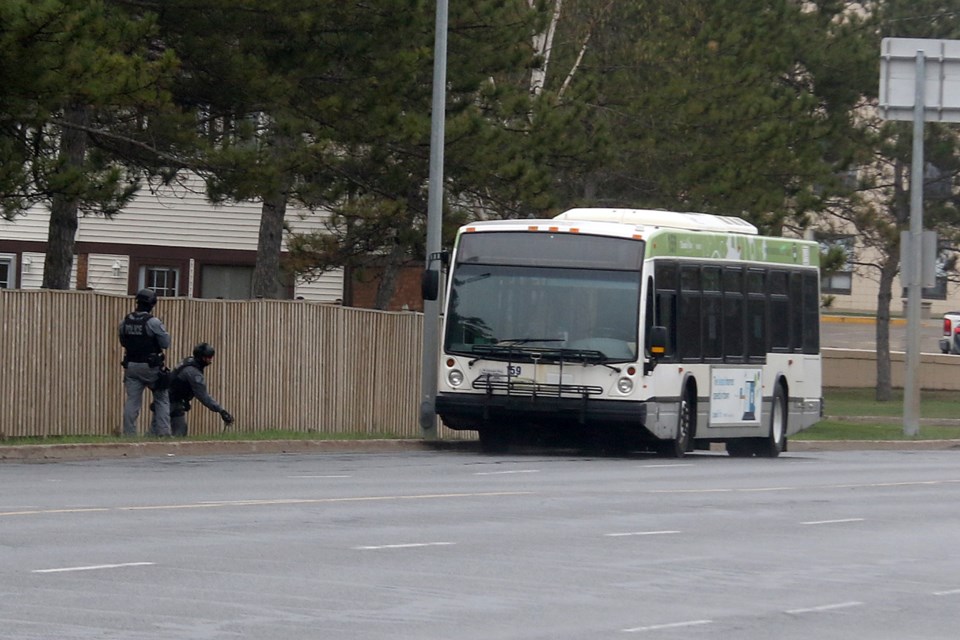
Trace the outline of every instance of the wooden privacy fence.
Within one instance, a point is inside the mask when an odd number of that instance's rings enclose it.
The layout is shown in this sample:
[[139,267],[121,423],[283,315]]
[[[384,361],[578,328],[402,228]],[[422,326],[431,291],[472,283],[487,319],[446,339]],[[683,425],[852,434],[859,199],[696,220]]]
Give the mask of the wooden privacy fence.
[[[161,298],[155,310],[173,337],[167,358],[171,367],[191,353],[193,345],[204,340],[215,346],[217,355],[206,372],[210,393],[237,418],[234,428],[240,431],[283,430],[420,436],[419,418],[422,315],[414,313],[391,313],[307,302],[266,300],[237,301]],[[118,324],[134,307],[133,298],[86,292],[38,290],[0,290],[0,325],[4,334],[0,351],[0,437],[118,434],[124,399]],[[210,434],[221,430],[220,417],[195,402],[188,417],[191,434]],[[146,433],[149,422],[150,391],[145,393],[138,432]],[[454,435],[443,428],[442,437]]]
[[[207,340],[218,350],[212,366],[206,370],[210,393],[238,418],[234,428],[240,431],[284,430],[420,437],[419,418],[422,314],[373,311],[299,301],[235,301],[162,298],[155,310],[170,331],[173,343],[168,355],[171,367],[191,352],[195,343]],[[0,289],[0,391],[0,437],[116,434],[120,430],[124,397],[117,326],[134,305],[132,297],[112,296],[90,292]],[[824,386],[869,387],[876,385],[875,353],[838,349],[823,349]],[[926,389],[960,389],[959,357],[922,353],[921,386]],[[213,434],[222,429],[219,417],[195,402],[189,417],[191,434]],[[138,432],[148,431],[150,392],[145,393]],[[901,387],[902,354],[894,352],[894,386]],[[454,432],[441,427],[440,438],[473,437],[471,432]]]

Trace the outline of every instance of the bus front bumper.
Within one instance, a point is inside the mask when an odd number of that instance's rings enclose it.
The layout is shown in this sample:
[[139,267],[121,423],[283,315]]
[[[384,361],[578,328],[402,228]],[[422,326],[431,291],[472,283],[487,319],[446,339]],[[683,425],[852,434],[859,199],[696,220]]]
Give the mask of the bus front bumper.
[[645,427],[647,418],[647,406],[644,402],[610,400],[585,397],[553,397],[484,394],[438,393],[436,399],[436,412],[447,427],[456,430],[477,430],[485,426],[513,424],[552,427],[582,427],[587,426],[624,428],[636,431]]

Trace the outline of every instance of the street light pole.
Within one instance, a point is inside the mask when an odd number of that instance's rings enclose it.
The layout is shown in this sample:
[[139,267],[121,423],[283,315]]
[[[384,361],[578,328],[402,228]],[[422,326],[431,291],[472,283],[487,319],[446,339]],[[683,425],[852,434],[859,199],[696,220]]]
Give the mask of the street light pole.
[[[437,255],[441,249],[443,194],[443,168],[444,160],[447,39],[448,21],[448,0],[436,0],[435,44],[431,122],[431,135],[427,224],[426,253],[425,267],[441,269],[438,261],[431,262],[431,257]],[[435,412],[435,405],[437,374],[440,299],[424,300],[422,342],[420,424],[424,439],[435,440],[439,437]]]
[[910,264],[909,273],[907,316],[907,344],[903,428],[904,436],[915,436],[919,435],[920,389],[919,373],[920,361],[920,347],[922,279],[923,188],[925,100],[925,51],[917,50],[915,62],[915,96],[914,100],[909,238],[910,255],[904,257],[904,263]]

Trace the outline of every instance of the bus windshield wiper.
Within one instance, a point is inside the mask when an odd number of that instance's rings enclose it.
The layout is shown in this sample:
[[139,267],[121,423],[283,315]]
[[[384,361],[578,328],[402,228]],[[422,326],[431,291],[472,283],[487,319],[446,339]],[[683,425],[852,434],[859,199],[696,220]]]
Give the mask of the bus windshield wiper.
[[534,361],[538,361],[562,364],[572,362],[586,364],[601,365],[619,373],[620,369],[610,364],[608,356],[601,351],[595,350],[547,347],[543,348],[518,346],[526,341],[535,342],[550,342],[563,341],[559,339],[538,339],[531,338],[509,341],[499,341],[495,344],[479,345],[474,345],[473,352],[477,357],[470,361],[470,365],[481,359],[494,359],[506,357],[511,362],[515,356],[524,356]]
[[552,357],[561,359],[567,362],[571,360],[581,362],[585,364],[596,364],[607,367],[618,373],[622,370],[608,363],[609,358],[604,352],[597,350],[590,350],[570,348],[562,348],[552,351],[545,352],[545,359],[548,360]]
[[487,273],[480,274],[470,277],[466,277],[461,280],[456,280],[454,283],[461,286],[472,282],[480,280],[485,279],[491,276],[491,273],[487,272]]
[[564,338],[517,338],[513,339],[500,339],[496,340],[496,344],[503,344],[516,345],[527,344],[535,342],[562,342]]
[[480,359],[497,359],[493,356],[506,357],[508,361],[512,361],[513,355],[530,354],[536,354],[542,352],[541,348],[521,346],[531,343],[540,342],[562,342],[563,338],[518,338],[514,339],[497,339],[491,344],[473,345],[472,352],[479,357],[472,359],[469,363],[470,366]]

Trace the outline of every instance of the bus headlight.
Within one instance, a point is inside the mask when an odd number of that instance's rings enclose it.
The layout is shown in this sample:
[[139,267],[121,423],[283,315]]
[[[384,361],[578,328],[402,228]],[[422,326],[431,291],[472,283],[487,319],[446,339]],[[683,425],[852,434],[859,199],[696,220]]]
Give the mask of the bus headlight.
[[618,380],[617,385],[618,390],[623,394],[628,394],[632,392],[634,387],[634,383],[631,379],[626,377],[623,377]]
[[453,387],[459,387],[463,383],[464,377],[461,371],[457,369],[454,369],[448,372],[448,383]]

